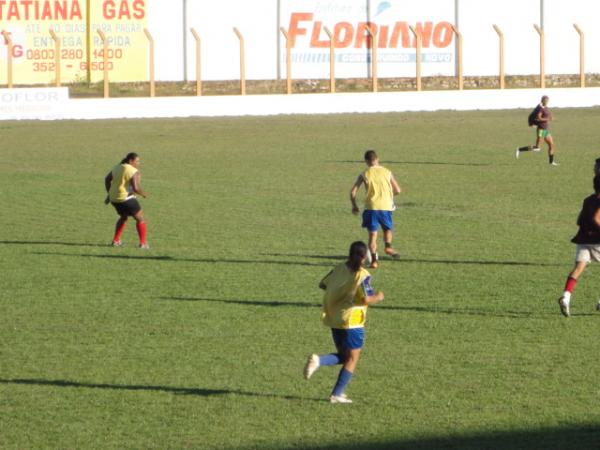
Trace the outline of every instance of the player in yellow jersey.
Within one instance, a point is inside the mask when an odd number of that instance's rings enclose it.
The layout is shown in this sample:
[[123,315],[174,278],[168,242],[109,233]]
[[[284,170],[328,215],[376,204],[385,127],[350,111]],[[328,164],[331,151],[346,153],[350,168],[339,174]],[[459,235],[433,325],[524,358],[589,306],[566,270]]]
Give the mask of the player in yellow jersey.
[[146,225],[141,206],[136,198],[136,194],[146,198],[148,194],[142,190],[140,182],[141,177],[139,172],[140,160],[138,153],[129,153],[105,178],[105,187],[108,194],[105,201],[106,204],[111,203],[114,207],[119,215],[115,228],[115,233],[112,242],[113,246],[118,247],[122,246],[121,237],[129,216],[134,217],[139,238],[139,247],[145,249],[149,248],[146,239]]
[[350,247],[348,260],[344,263],[337,266],[323,278],[318,287],[325,290],[321,317],[323,324],[331,329],[333,339],[337,352],[324,355],[310,354],[304,369],[304,378],[309,379],[320,366],[330,366],[343,364],[330,397],[330,403],[353,403],[343,392],[353,376],[364,342],[364,328],[368,306],[383,300],[384,296],[383,292],[374,292],[370,283],[371,277],[368,271],[364,269],[363,265],[367,258],[368,247],[362,242],[358,241],[353,243]]
[[393,230],[392,211],[395,211],[394,197],[399,194],[401,190],[391,171],[379,164],[378,156],[374,150],[366,150],[364,158],[368,168],[360,174],[351,189],[350,196],[352,207],[352,213],[356,215],[360,212],[356,202],[357,194],[361,186],[365,186],[366,190],[365,209],[362,216],[362,226],[368,230],[369,236],[368,244],[371,256],[371,268],[378,268],[377,237],[379,225],[383,230],[385,253],[394,258],[400,257],[398,253],[392,248]]

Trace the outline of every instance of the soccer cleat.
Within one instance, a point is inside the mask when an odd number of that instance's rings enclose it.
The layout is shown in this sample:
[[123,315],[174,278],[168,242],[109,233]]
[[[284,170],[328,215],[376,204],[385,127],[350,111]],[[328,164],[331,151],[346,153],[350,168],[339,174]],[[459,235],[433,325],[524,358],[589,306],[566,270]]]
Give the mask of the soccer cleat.
[[565,296],[561,296],[558,300],[559,305],[561,313],[566,317],[570,317],[569,305],[569,301]]
[[342,404],[350,404],[354,402],[345,395],[347,394],[343,394],[338,396],[335,395],[331,395],[329,399],[330,403],[335,404],[335,403]]
[[312,354],[308,356],[306,364],[304,368],[304,377],[305,379],[309,379],[319,367],[320,364],[318,355],[313,353],[314,354]]
[[400,257],[400,255],[397,251],[390,247],[386,248],[385,248],[384,252],[389,256],[395,259]]
[[532,150],[534,152],[540,152],[541,150],[541,148],[537,147],[533,147]]
[[123,245],[121,241],[120,240],[118,241],[112,241],[111,244],[112,247],[122,247]]
[[516,148],[515,154],[515,158],[518,159],[520,155],[520,151],[519,148]]
[[142,244],[139,244],[139,248],[142,249],[150,249],[149,245],[146,243]]
[[304,369],[304,375],[305,379],[309,379],[319,367],[320,365],[319,359],[318,355],[313,353],[308,356]]
[[559,164],[555,162],[550,163],[551,166],[559,166]]
[[369,268],[376,269],[379,267],[379,264],[377,260],[373,260],[369,266]]

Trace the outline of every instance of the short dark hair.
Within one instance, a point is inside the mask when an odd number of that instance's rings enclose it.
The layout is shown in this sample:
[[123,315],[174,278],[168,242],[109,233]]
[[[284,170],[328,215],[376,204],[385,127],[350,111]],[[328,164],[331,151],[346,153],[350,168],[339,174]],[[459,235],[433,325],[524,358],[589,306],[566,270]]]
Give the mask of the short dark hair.
[[549,97],[547,95],[543,95],[541,99],[541,102],[544,102],[544,100],[549,100]]
[[134,160],[139,156],[138,154],[134,152],[129,152],[121,162],[121,164],[125,164],[132,160]]
[[600,158],[597,158],[595,161],[595,165],[598,166],[600,166]]
[[373,150],[367,150],[364,155],[365,162],[366,161],[367,161],[371,162],[377,159],[378,157],[375,151]]
[[593,184],[595,193],[598,194],[600,193],[600,175],[596,175],[593,180]]

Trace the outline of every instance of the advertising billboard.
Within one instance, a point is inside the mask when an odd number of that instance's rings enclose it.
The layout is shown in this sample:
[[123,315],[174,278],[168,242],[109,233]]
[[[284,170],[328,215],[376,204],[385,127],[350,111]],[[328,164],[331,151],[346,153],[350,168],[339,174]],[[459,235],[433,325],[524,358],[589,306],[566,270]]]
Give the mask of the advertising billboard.
[[[147,10],[147,0],[0,0],[0,30],[8,32],[12,42],[13,78],[20,84],[47,84],[55,81],[56,55],[55,42],[49,31],[53,30],[60,43],[61,82],[87,81],[88,63],[92,82],[103,79],[104,55],[103,45],[98,30],[102,30],[108,40],[108,68],[110,81],[139,81],[147,78],[148,42],[143,30],[146,26]],[[8,58],[8,46],[5,37],[0,39],[0,83],[6,83],[7,75],[5,68]],[[88,22],[90,44],[88,53]]]
[[[453,75],[455,65],[455,39],[453,24],[455,12],[453,2],[433,0],[281,0],[281,24],[287,31],[292,49],[292,61],[295,78],[323,78],[327,73],[330,56],[330,41],[326,29],[332,34],[335,48],[336,72],[340,77],[362,77],[367,76],[371,59],[372,33],[377,35],[377,58],[380,76],[397,77],[414,76],[416,57],[416,39],[411,27],[422,36],[422,52],[421,56],[423,75]],[[286,53],[284,48],[280,57],[284,62]]]

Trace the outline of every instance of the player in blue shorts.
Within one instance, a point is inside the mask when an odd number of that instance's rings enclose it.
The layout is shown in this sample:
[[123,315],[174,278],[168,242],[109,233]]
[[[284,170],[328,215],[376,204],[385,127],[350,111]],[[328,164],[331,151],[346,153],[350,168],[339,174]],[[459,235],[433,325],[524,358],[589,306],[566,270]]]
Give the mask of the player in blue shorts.
[[325,290],[321,317],[323,324],[331,329],[332,336],[337,352],[323,355],[310,354],[304,369],[304,378],[309,379],[320,366],[327,366],[342,365],[337,381],[329,398],[331,403],[353,403],[345,394],[345,390],[352,377],[356,367],[365,338],[364,329],[368,306],[383,300],[384,296],[383,292],[375,292],[370,284],[371,278],[369,272],[362,267],[367,258],[368,249],[365,243],[358,241],[353,243],[350,247],[348,260],[344,263],[337,266],[323,278],[318,287]]
[[351,189],[350,196],[353,214],[358,214],[359,210],[356,199],[359,188],[363,185],[366,190],[365,207],[362,218],[362,226],[368,230],[369,236],[370,268],[378,268],[377,238],[378,228],[382,227],[385,248],[384,252],[393,258],[399,258],[399,253],[392,247],[393,229],[392,213],[395,209],[394,198],[401,190],[391,171],[380,165],[378,156],[374,150],[366,150],[364,158],[368,168],[359,175]]

